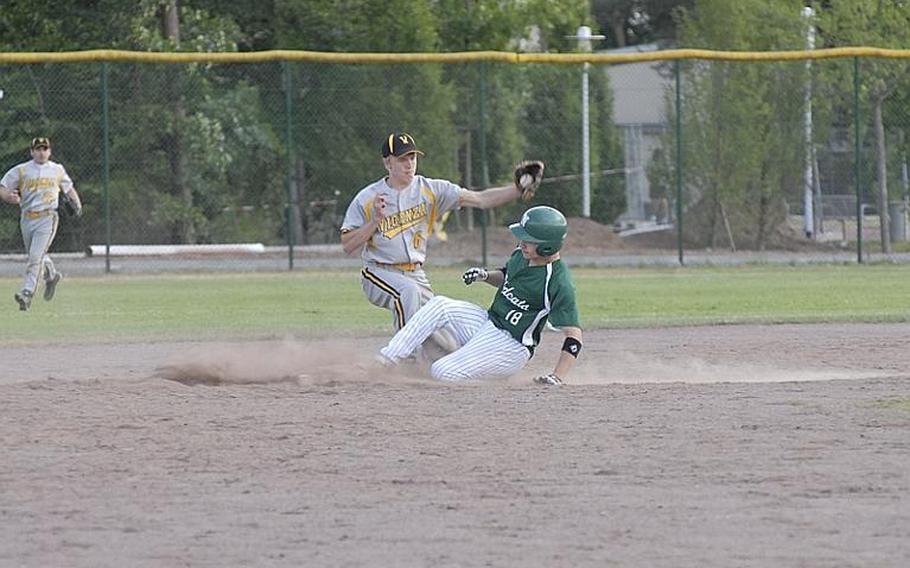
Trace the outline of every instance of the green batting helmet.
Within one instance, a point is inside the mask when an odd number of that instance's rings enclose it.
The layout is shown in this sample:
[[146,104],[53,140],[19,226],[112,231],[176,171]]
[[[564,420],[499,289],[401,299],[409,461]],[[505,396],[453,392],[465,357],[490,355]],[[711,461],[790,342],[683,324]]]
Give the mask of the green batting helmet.
[[540,256],[551,256],[560,250],[563,245],[567,232],[567,222],[565,216],[557,209],[547,206],[537,206],[527,210],[523,215],[520,222],[510,225],[510,231],[521,241],[538,244],[536,251]]

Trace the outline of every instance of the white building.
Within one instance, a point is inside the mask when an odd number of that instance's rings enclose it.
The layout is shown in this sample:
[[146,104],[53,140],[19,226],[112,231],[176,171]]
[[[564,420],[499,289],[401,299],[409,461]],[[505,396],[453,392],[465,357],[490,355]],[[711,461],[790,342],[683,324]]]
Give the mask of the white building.
[[[619,217],[621,222],[645,221],[654,219],[655,209],[651,202],[651,191],[647,171],[655,149],[661,147],[661,137],[668,128],[667,104],[668,96],[673,96],[675,82],[672,73],[672,62],[661,61],[612,65],[606,67],[613,96],[613,111],[614,123],[622,130],[624,138],[624,162],[626,170],[626,189],[627,211]],[[613,54],[657,51],[659,47],[655,43],[599,52]]]

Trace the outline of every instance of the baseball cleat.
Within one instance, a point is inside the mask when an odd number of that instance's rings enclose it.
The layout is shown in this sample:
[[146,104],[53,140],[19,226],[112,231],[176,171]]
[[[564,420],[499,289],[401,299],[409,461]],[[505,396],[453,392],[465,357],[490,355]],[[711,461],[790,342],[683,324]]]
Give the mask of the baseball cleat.
[[20,311],[27,311],[29,310],[32,298],[32,293],[26,290],[22,290],[24,291],[19,292],[14,295],[15,300],[19,303],[19,307]]
[[557,385],[563,385],[562,381],[559,377],[554,374],[547,374],[549,375],[539,376],[534,379],[535,383],[539,384],[556,386]]
[[389,368],[396,367],[398,363],[393,359],[386,356],[380,353],[375,356],[374,361],[380,366],[385,368]]
[[55,294],[56,287],[62,279],[63,275],[59,272],[56,272],[55,276],[51,279],[45,280],[45,287],[43,295],[44,300],[48,301],[52,300]]

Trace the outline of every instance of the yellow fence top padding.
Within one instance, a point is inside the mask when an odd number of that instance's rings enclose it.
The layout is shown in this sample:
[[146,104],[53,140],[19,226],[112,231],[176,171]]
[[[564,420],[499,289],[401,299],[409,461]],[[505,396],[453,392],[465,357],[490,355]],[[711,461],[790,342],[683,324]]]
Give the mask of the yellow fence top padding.
[[763,52],[684,49],[617,54],[597,53],[523,53],[491,51],[440,53],[349,53],[279,50],[252,52],[167,52],[147,52],[116,50],[91,50],[71,52],[12,52],[0,53],[0,64],[19,64],[93,62],[197,63],[251,63],[285,61],[323,63],[366,64],[439,63],[446,64],[476,62],[569,64],[588,63],[612,64],[687,59],[734,61],[779,61],[846,58],[851,57],[899,59],[910,59],[910,51],[869,47],[843,47],[803,51],[773,51]]

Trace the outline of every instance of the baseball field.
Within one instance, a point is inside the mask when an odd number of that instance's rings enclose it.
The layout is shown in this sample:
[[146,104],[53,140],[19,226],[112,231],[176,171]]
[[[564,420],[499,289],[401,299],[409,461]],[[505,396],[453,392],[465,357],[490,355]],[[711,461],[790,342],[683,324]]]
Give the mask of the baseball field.
[[[52,303],[37,299],[31,311],[20,314],[11,298],[19,279],[0,278],[0,289],[9,291],[0,332],[0,566],[910,566],[910,266],[884,264],[711,268],[575,269],[586,347],[567,386],[556,388],[531,385],[530,377],[550,370],[561,341],[552,333],[524,372],[506,381],[462,385],[431,382],[414,369],[382,372],[371,363],[389,328],[386,313],[365,303],[354,271],[298,271],[292,274],[67,277]],[[437,292],[488,304],[493,288],[461,285],[458,268],[431,271]]]

